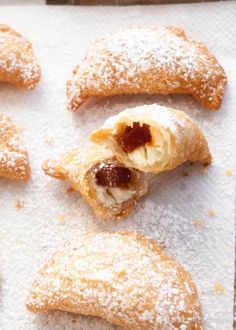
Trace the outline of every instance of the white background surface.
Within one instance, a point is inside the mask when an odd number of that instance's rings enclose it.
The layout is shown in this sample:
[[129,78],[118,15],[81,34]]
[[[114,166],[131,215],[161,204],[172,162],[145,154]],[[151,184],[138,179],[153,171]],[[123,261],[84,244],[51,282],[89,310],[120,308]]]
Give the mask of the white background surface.
[[31,5],[29,6],[34,5],[42,5],[46,4],[46,0],[0,0],[0,6],[18,5]]
[[[225,176],[225,169],[234,167],[236,141],[235,137],[236,117],[235,110],[236,70],[236,42],[236,3],[226,3],[137,7],[124,8],[100,7],[0,7],[0,21],[13,27],[32,41],[38,60],[42,66],[43,78],[34,91],[23,91],[1,83],[0,94],[0,111],[12,116],[17,124],[23,128],[23,137],[29,151],[32,169],[31,181],[27,185],[17,184],[4,179],[0,179],[0,282],[1,286],[0,305],[0,329],[8,330],[17,329],[21,330],[48,329],[106,330],[117,328],[101,320],[57,312],[41,315],[34,315],[26,311],[24,304],[27,290],[36,270],[59,244],[89,230],[135,229],[156,239],[166,246],[166,251],[184,265],[191,273],[197,285],[203,308],[206,330],[232,330],[233,306],[234,243],[234,178]],[[41,170],[41,162],[48,157],[57,155],[74,147],[88,144],[88,133],[103,123],[105,118],[122,110],[128,106],[156,102],[184,110],[198,121],[208,139],[214,157],[213,164],[204,176],[200,164],[182,166],[174,171],[160,175],[154,181],[149,193],[141,202],[135,213],[127,220],[106,222],[94,218],[93,213],[78,193],[66,193],[67,185],[45,176]],[[92,41],[103,33],[123,26],[142,23],[149,24],[174,24],[184,28],[190,36],[206,43],[225,68],[229,81],[222,109],[218,112],[211,112],[201,108],[190,96],[155,96],[151,97],[141,96],[117,97],[88,102],[81,110],[74,114],[66,111],[65,83],[73,69]],[[20,210],[16,209],[15,204],[18,197],[24,201],[24,208]],[[214,209],[217,215],[211,219],[207,214],[209,209]],[[203,229],[193,224],[196,219],[202,219]],[[224,292],[216,293],[214,287],[219,284],[224,288]],[[57,220],[60,215],[65,215],[65,224],[60,224]],[[190,175],[186,177],[181,175],[184,170]],[[49,144],[50,138],[55,143]]]

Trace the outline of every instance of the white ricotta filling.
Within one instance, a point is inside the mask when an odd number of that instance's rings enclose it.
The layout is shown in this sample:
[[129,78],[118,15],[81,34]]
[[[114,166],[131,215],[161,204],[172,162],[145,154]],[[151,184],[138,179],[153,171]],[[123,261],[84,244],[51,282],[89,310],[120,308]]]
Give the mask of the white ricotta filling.
[[161,130],[157,132],[153,130],[151,131],[152,137],[152,143],[147,143],[144,145],[137,148],[131,152],[127,153],[127,157],[135,164],[139,167],[139,166],[143,167],[144,166],[152,166],[158,163],[162,165],[169,159],[169,157],[171,150],[171,143],[169,133],[163,130]]
[[126,189],[118,187],[111,187],[99,186],[96,182],[95,178],[91,181],[93,181],[93,187],[96,192],[97,197],[100,202],[106,207],[112,207],[116,205],[119,205],[129,200],[133,197],[136,192],[134,189]]

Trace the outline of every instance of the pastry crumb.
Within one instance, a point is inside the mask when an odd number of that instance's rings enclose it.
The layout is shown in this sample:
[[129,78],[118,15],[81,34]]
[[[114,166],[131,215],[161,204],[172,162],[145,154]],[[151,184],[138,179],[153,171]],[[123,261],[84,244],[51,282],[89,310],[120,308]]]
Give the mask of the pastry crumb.
[[188,177],[189,176],[188,172],[184,171],[180,174],[184,177]]
[[22,209],[24,207],[24,203],[22,199],[17,199],[15,205],[17,210],[18,209]]
[[234,172],[233,169],[229,168],[225,170],[225,175],[229,177],[233,176]]
[[58,216],[57,219],[58,223],[63,224],[65,223],[65,216],[62,214]]
[[225,291],[223,286],[219,283],[216,283],[214,286],[214,292],[219,293],[224,293],[224,291]]
[[144,209],[145,207],[146,206],[142,203],[140,203],[139,206],[139,208]]
[[23,126],[18,126],[18,128],[17,129],[19,133],[21,133],[27,130],[27,128]]
[[192,221],[193,225],[200,229],[202,229],[206,227],[206,224],[204,220],[200,219],[196,219]]
[[44,142],[50,146],[54,145],[54,141],[53,138],[49,137],[46,137],[44,140]]
[[165,241],[161,241],[160,243],[159,241],[159,245],[163,248],[164,251],[167,247],[166,242]]
[[68,192],[66,193],[71,193],[75,191],[74,188],[70,187],[69,188],[68,187],[66,191]]
[[203,166],[202,168],[201,166],[200,172],[204,175],[206,175],[208,172],[208,166]]
[[210,217],[214,217],[216,214],[215,210],[211,209],[209,209],[208,212],[208,216]]

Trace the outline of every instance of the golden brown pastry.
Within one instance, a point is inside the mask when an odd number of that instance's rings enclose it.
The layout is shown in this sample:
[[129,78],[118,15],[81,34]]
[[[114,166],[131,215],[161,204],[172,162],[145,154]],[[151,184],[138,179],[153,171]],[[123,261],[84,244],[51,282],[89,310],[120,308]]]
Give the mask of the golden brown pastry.
[[175,330],[203,330],[201,309],[196,288],[189,273],[170,257],[165,254],[161,247],[157,245],[155,241],[130,232],[118,232],[114,233],[90,233],[77,239],[61,249],[40,269],[27,298],[26,306],[32,312],[43,312],[51,310],[59,310],[100,317],[129,330]]
[[82,151],[77,149],[69,152],[59,159],[51,159],[44,162],[43,167],[45,173],[53,177],[67,181],[73,188],[81,193],[93,209],[96,215],[103,218],[116,218],[127,217],[133,210],[137,202],[147,191],[147,181],[144,173],[127,167],[119,162],[110,151],[102,147],[96,145]]
[[212,110],[216,110],[220,107],[224,93],[224,88],[227,82],[226,76],[223,69],[205,45],[188,37],[183,30],[173,26],[133,26],[105,36],[97,41],[74,70],[72,77],[67,84],[67,92],[70,110],[75,111],[90,97],[103,97],[122,94],[168,94],[172,93],[181,94],[190,94],[204,106]]
[[0,24],[0,82],[7,82],[15,85],[20,88],[31,89],[37,84],[40,79],[41,73],[40,67],[37,63],[33,52],[32,45],[29,41],[14,30],[6,25]]
[[146,172],[158,173],[166,170],[170,170],[187,161],[198,161],[208,165],[211,161],[211,156],[206,139],[201,131],[193,120],[186,114],[186,113],[154,104],[152,105],[146,105],[128,109],[115,116],[108,118],[100,129],[95,130],[91,135],[91,141],[105,146],[112,151],[120,162],[126,165],[140,170]]
[[30,173],[30,168],[28,154],[20,139],[19,133],[16,127],[13,123],[10,117],[8,117],[0,113],[0,176],[6,177],[14,180],[23,181],[28,181]]

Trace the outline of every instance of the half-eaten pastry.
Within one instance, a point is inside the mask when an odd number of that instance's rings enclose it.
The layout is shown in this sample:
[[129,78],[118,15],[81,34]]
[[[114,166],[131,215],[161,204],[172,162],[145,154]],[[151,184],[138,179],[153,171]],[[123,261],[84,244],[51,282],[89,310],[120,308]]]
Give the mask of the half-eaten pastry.
[[31,89],[37,84],[40,79],[41,73],[41,69],[37,63],[33,52],[32,45],[28,40],[10,27],[0,24],[0,82],[7,82],[12,84],[20,88]]
[[10,117],[8,117],[0,113],[0,176],[20,181],[28,181],[30,174],[30,168],[28,154],[26,150],[21,141],[19,133],[16,127],[13,123]]
[[196,124],[185,112],[168,108],[153,104],[127,109],[115,116],[108,118],[100,129],[95,130],[91,135],[91,140],[96,143],[103,145],[112,151],[120,162],[137,169],[146,172],[158,173],[166,170],[170,170],[187,161],[199,161],[204,164],[209,164],[211,161],[211,156],[206,139],[200,129]]
[[172,26],[135,26],[126,28],[118,32],[109,34],[97,40],[73,72],[72,78],[67,82],[67,93],[70,110],[75,111],[90,97],[104,97],[123,94],[190,94],[204,106],[213,110],[218,110],[221,104],[227,79],[224,71],[214,56],[205,45],[188,37],[182,29]]
[[203,328],[201,308],[196,289],[189,273],[170,257],[166,255],[162,249],[155,241],[131,232],[116,232],[114,233],[90,233],[79,238],[57,251],[47,263],[39,270],[36,278],[33,283],[27,299],[26,306],[31,312],[43,312],[53,310],[58,310],[99,317],[118,325],[127,330],[165,330],[169,329],[202,330]]
[[53,177],[67,181],[73,188],[81,193],[93,209],[96,215],[103,218],[119,218],[128,216],[132,211],[137,202],[147,191],[147,181],[144,173],[121,164],[110,151],[102,147],[94,145],[83,151],[76,149],[66,154],[61,159],[52,159],[48,160],[43,163],[43,169],[45,173]]

